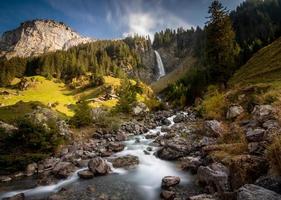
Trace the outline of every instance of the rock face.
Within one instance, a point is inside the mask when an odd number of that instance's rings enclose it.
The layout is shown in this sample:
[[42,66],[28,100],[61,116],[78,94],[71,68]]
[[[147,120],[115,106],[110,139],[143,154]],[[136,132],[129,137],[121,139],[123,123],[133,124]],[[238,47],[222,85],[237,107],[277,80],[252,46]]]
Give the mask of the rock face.
[[24,22],[17,28],[13,30],[5,32],[2,36],[0,40],[0,57],[4,56],[8,59],[16,56],[23,57],[36,56],[48,52],[59,50],[66,50],[71,47],[83,43],[94,41],[93,39],[81,37],[78,33],[74,32],[72,29],[61,22],[57,22],[52,20],[34,20]]
[[238,200],[275,200],[279,200],[281,199],[281,195],[278,194],[270,190],[266,189],[262,187],[251,184],[247,184],[249,185],[245,185],[238,190],[237,199]]

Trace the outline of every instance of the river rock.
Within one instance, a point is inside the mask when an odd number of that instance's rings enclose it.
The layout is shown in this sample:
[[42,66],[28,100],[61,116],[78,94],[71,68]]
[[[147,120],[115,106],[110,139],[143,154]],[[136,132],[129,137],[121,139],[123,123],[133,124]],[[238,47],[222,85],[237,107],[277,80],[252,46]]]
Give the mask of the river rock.
[[122,143],[118,142],[110,142],[108,146],[108,149],[114,152],[118,152],[122,151],[125,147],[126,146]]
[[228,119],[232,119],[236,118],[244,112],[244,108],[243,110],[242,106],[237,105],[234,105],[230,106],[227,112],[226,118]]
[[166,118],[162,120],[162,124],[166,126],[169,126],[171,123],[171,121]]
[[72,174],[77,168],[76,169],[75,165],[70,162],[59,162],[54,168],[52,171],[53,174],[58,178],[66,178]]
[[126,156],[115,158],[112,162],[113,167],[118,168],[124,167],[125,168],[130,168],[135,166],[139,164],[139,158],[136,156],[130,155],[126,155]]
[[166,200],[174,200],[176,196],[176,193],[172,191],[164,190],[163,190],[160,195],[161,199]]
[[37,172],[38,166],[36,163],[30,163],[32,164],[28,164],[26,168],[26,174],[27,176],[31,176],[35,174]]
[[106,161],[107,160],[105,160],[100,157],[96,157],[98,158],[91,159],[88,164],[88,166],[89,170],[95,174],[96,175],[103,175],[107,174],[111,171],[110,167]]
[[203,127],[207,136],[215,137],[219,137],[223,135],[225,131],[223,127],[222,123],[216,120],[207,120],[209,121],[205,121]]
[[259,178],[258,178],[255,183],[255,185],[257,185],[265,188],[269,190],[271,190],[279,194],[281,194],[281,176],[263,176]]
[[219,163],[212,163],[211,165],[204,167],[206,166],[200,166],[197,172],[198,181],[201,183],[206,184],[213,190],[213,191],[210,192],[226,192],[230,191],[229,178],[228,180],[229,172],[228,168],[223,165]]
[[145,135],[145,138],[148,139],[152,139],[157,137],[161,134],[158,132],[154,133],[150,133]]
[[263,175],[267,173],[268,169],[268,162],[265,158],[257,156],[249,155],[240,155],[232,157],[229,165],[230,171],[230,182],[233,189],[237,189],[244,185],[245,184],[249,183],[253,183],[257,180],[256,179]]
[[3,200],[24,200],[25,198],[25,197],[24,193],[20,193],[16,195],[11,197],[3,198]]
[[202,162],[200,161],[200,157],[184,157],[180,159],[180,168],[184,170],[190,170],[193,174],[197,173],[197,171],[200,165],[202,165]]
[[180,177],[176,176],[167,176],[163,178],[162,181],[161,187],[164,189],[170,189],[168,188],[173,187],[179,184],[180,182]]
[[257,128],[253,130],[251,129],[246,132],[246,138],[248,142],[259,142],[264,140],[265,132],[265,130],[261,128]]
[[276,111],[273,107],[274,106],[268,105],[256,105],[253,110],[252,114],[255,120],[256,119],[260,121],[263,121],[273,118]]
[[185,119],[185,115],[182,113],[178,114],[177,114],[174,119],[173,118],[174,123],[179,123],[184,121]]
[[9,176],[0,176],[0,182],[8,182],[12,180],[13,179]]
[[272,191],[256,185],[251,184],[247,184],[240,188],[237,193],[237,200],[279,200],[281,199],[281,195],[278,194]]
[[206,194],[199,194],[201,195],[192,196],[187,199],[190,200],[219,200],[213,196],[214,195]]
[[92,179],[94,177],[94,173],[89,170],[82,170],[84,171],[79,171],[78,174],[79,177],[83,179]]

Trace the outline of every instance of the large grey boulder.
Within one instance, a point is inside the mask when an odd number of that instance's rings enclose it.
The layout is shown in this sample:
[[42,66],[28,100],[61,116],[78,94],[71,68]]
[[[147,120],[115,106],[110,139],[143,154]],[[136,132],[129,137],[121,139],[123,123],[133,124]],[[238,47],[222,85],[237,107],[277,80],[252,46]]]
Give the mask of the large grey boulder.
[[162,181],[161,187],[164,189],[168,189],[177,185],[180,183],[180,177],[176,176],[167,176],[163,178]]
[[226,118],[229,119],[233,119],[241,115],[244,111],[243,107],[238,105],[234,105],[230,106],[227,112]]
[[247,184],[240,188],[239,189],[237,193],[237,200],[279,200],[281,199],[281,195],[278,194],[272,191],[256,185],[251,184]]
[[225,131],[223,127],[223,124],[220,122],[216,120],[209,120],[204,122],[204,130],[207,136],[215,137],[219,137],[223,135]]
[[74,164],[73,164],[70,162],[60,162],[56,164],[56,165],[52,171],[53,174],[58,178],[66,178],[75,172],[77,169]]
[[130,155],[126,155],[126,156],[115,158],[112,162],[113,167],[118,168],[124,167],[126,168],[130,168],[134,167],[139,164],[139,158],[136,156]]
[[95,174],[96,175],[104,175],[108,174],[111,170],[110,166],[109,165],[106,160],[105,160],[100,157],[96,157],[96,158],[90,160],[88,164],[88,166],[89,170]]
[[202,183],[211,187],[212,187],[213,191],[210,192],[226,192],[230,191],[229,176],[229,169],[225,166],[219,163],[212,163],[211,165],[204,167],[206,166],[200,166],[197,172],[198,181],[201,183]]

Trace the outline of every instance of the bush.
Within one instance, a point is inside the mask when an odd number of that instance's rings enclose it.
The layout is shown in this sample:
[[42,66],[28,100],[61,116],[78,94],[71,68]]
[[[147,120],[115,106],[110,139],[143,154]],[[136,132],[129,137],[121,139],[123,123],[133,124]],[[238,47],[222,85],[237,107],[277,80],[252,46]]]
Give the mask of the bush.
[[279,136],[275,136],[272,143],[268,148],[268,152],[267,155],[270,162],[271,166],[274,171],[275,172],[279,175],[281,175],[281,135],[277,135]]
[[95,125],[99,126],[99,127],[108,129],[112,131],[117,131],[120,127],[121,122],[120,118],[113,113],[111,112],[103,111],[105,112],[100,112],[100,113],[95,115],[94,121]]
[[81,127],[91,125],[93,122],[93,118],[91,110],[91,107],[86,103],[88,102],[83,102],[79,104],[76,110],[75,115],[71,118],[70,123],[76,127]]

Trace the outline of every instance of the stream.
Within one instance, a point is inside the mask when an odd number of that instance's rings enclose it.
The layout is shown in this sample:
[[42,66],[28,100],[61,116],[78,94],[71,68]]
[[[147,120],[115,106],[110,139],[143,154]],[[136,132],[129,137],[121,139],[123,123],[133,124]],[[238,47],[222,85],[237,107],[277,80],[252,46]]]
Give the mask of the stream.
[[[0,187],[0,199],[13,196],[20,193],[25,193],[25,199],[31,200],[40,199],[46,199],[51,195],[59,191],[63,188],[67,189],[63,197],[68,200],[83,199],[88,200],[95,199],[101,195],[107,195],[113,200],[157,200],[161,191],[161,181],[164,176],[180,176],[181,181],[178,187],[179,189],[186,192],[196,190],[197,186],[195,184],[194,176],[177,168],[177,166],[175,162],[161,160],[154,155],[158,148],[153,145],[153,139],[146,139],[144,135],[148,134],[160,132],[160,134],[166,134],[161,131],[161,126],[154,129],[149,130],[146,134],[142,135],[128,137],[128,140],[124,142],[126,146],[124,150],[115,154],[110,158],[128,155],[133,155],[138,156],[140,163],[135,168],[126,170],[122,168],[115,169],[113,168],[112,173],[106,176],[101,176],[88,180],[79,179],[77,172],[86,169],[84,168],[80,169],[73,174],[72,176],[53,185],[45,186],[36,186],[36,179],[31,177],[26,178],[11,182]],[[143,151],[147,149],[147,147],[151,147],[152,151],[148,154]],[[168,118],[171,123],[170,127],[174,124],[173,120],[174,116]],[[183,192],[183,200],[186,194]]]

